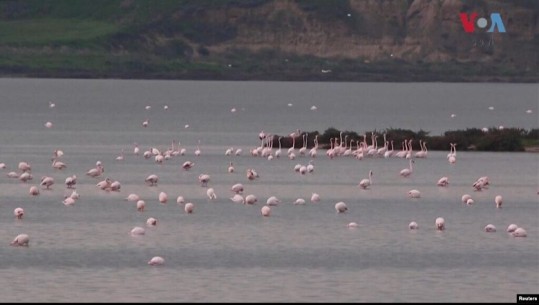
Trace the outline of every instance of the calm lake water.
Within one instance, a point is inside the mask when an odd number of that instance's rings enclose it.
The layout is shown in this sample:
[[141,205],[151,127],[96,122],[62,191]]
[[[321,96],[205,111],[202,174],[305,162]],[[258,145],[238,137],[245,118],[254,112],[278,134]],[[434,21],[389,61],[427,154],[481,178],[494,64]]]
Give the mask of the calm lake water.
[[[363,133],[374,129],[399,128],[428,131],[434,136],[449,130],[489,127],[539,128],[539,90],[537,84],[351,83],[228,82],[120,80],[0,79],[0,161],[8,167],[0,170],[0,278],[0,300],[6,302],[424,302],[515,302],[517,293],[539,293],[539,153],[509,153],[457,152],[457,163],[448,164],[446,151],[429,151],[426,159],[415,159],[412,176],[403,179],[398,173],[409,166],[409,160],[398,158],[328,158],[321,149],[313,160],[315,171],[302,176],[294,171],[294,164],[307,164],[311,158],[297,154],[297,159],[252,157],[248,152],[259,145],[258,132],[287,135],[296,130],[324,132],[329,127]],[[165,151],[174,140],[188,151],[158,164],[133,153],[135,141],[143,152],[154,146]],[[246,194],[255,194],[259,201],[252,206],[231,202],[231,185],[242,182]],[[30,162],[34,179],[25,183],[6,175],[22,161]],[[75,189],[82,197],[71,207],[61,202],[70,192],[62,182],[73,173],[79,178]],[[27,191],[46,175],[55,178],[55,185],[34,198]],[[208,186],[214,188],[218,198],[210,201],[197,179],[202,172],[212,175]],[[95,185],[106,177],[122,182],[120,192],[104,192]],[[62,149],[67,169],[57,171],[50,166],[54,150]],[[271,195],[283,201],[266,217],[261,216],[260,209]],[[518,239],[505,232],[511,222],[525,228],[529,237]],[[21,232],[30,235],[30,247],[13,247],[8,244]],[[146,201],[146,210],[138,213],[134,203],[123,199],[133,192]],[[477,193],[470,185],[481,176],[489,176],[491,186]],[[84,175],[99,159],[106,169],[99,179]],[[180,195],[196,206],[193,214],[186,214],[175,198]],[[356,185],[368,175],[370,169],[374,172],[371,189],[363,190]],[[152,173],[160,176],[157,186],[144,185],[144,179]],[[166,259],[163,266],[150,266],[146,263],[155,255]],[[261,177],[249,182],[245,174],[247,168],[255,168]],[[445,219],[446,231],[436,231],[433,224],[438,216]],[[146,235],[133,237],[129,233],[135,225],[146,228]],[[349,211],[339,215],[333,206],[340,200],[346,203]],[[470,206],[461,203],[461,195],[469,193],[476,202]],[[16,219],[12,212],[17,206],[25,209],[24,219]],[[406,193],[413,188],[421,191],[421,198],[409,199]],[[242,155],[225,156],[226,148],[243,149]],[[441,176],[449,176],[449,187],[435,186]],[[502,209],[495,208],[494,197],[502,194],[504,201]],[[166,191],[170,200],[165,204],[158,202],[158,194]],[[196,163],[190,171],[182,170],[181,165],[188,160]],[[496,225],[497,233],[487,233],[482,229],[488,224]],[[157,218],[157,227],[146,227],[148,217]],[[310,203],[311,193],[320,193],[321,202]],[[420,224],[417,231],[407,229],[412,220]],[[306,205],[291,204],[298,198],[305,198]],[[235,165],[235,173],[227,173],[229,161]],[[358,222],[358,228],[347,228],[349,222]],[[43,127],[48,120],[53,123],[52,129]],[[143,120],[150,120],[147,128],[142,127]],[[202,155],[193,155],[198,145]],[[124,160],[116,161],[123,149]]]

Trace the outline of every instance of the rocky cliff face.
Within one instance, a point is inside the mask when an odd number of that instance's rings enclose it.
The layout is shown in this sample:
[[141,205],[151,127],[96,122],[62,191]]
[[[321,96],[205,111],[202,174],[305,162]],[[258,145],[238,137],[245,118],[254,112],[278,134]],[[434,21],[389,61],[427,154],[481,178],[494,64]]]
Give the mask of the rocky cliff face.
[[[328,58],[335,57],[357,59],[369,62],[392,59],[400,59],[407,62],[477,62],[509,65],[519,69],[538,69],[537,55],[539,40],[539,5],[531,2],[505,1],[418,0],[370,0],[328,1],[339,8],[329,10],[318,1],[309,1],[275,0],[247,8],[237,7],[215,10],[208,9],[198,13],[197,17],[204,22],[220,24],[236,28],[235,38],[206,46],[213,54],[234,48],[251,50],[276,49],[284,52]],[[477,27],[474,33],[465,33],[459,16],[461,12],[477,12],[479,16],[488,18],[491,12],[500,12],[507,33],[489,33]]]

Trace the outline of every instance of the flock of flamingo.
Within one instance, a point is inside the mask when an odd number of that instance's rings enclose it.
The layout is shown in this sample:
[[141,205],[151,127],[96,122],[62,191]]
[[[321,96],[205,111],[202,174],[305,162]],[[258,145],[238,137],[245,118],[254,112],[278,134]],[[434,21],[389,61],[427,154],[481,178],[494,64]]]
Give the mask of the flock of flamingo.
[[[360,159],[367,158],[403,158],[409,160],[409,166],[398,172],[403,179],[411,176],[414,171],[413,166],[416,159],[429,157],[426,142],[419,140],[420,151],[413,151],[411,139],[403,141],[401,151],[394,151],[393,141],[388,141],[384,133],[383,147],[378,147],[377,134],[371,133],[371,145],[367,140],[368,136],[364,133],[362,142],[357,140],[354,148],[354,140],[348,141],[347,136],[343,139],[341,133],[340,137],[330,139],[330,148],[325,151],[326,158],[351,157]],[[275,136],[262,131],[258,134],[260,144],[249,151],[251,157],[263,157],[269,160],[281,158],[295,159],[301,157],[311,158],[307,165],[299,163],[294,166],[294,171],[303,176],[315,172],[313,159],[318,157],[318,139],[314,138],[314,146],[308,151],[306,133],[302,134],[303,146],[296,150],[296,140],[301,134],[298,130],[290,133],[293,145],[284,153],[281,143],[282,135],[277,138],[279,146],[275,151],[273,145]],[[165,149],[154,147],[142,152],[138,144],[134,143],[132,154],[154,162],[160,164],[175,157],[188,155],[186,148],[173,141],[171,146]],[[229,199],[236,204],[253,205],[259,201],[255,194],[244,195],[244,184],[236,183],[230,187],[232,195]],[[77,183],[77,174],[65,177],[64,186],[72,193],[64,197],[62,203],[67,206],[74,206],[80,197],[76,189]],[[33,180],[31,163],[22,160],[17,167],[18,171],[7,172],[7,177],[20,180],[22,184]],[[28,193],[32,196],[39,196],[41,191],[51,190],[56,180],[50,175],[43,175],[39,184],[30,186]],[[106,177],[94,185],[99,189],[108,192],[121,192],[121,183]],[[207,173],[201,173],[198,177],[198,183],[207,189],[206,193],[209,200],[218,199],[215,190],[209,186],[211,175]],[[62,161],[64,154],[62,150],[56,148],[51,159],[51,167],[56,171],[62,171],[69,165]],[[261,208],[260,212],[263,217],[269,217],[273,208],[283,202],[276,196],[270,196]],[[103,162],[97,161],[94,167],[89,170],[83,175],[97,179],[104,176],[105,168]],[[134,202],[137,212],[144,212],[146,202],[135,192],[124,197],[127,201]],[[489,178],[483,175],[470,185],[474,191],[481,191],[489,187]],[[526,237],[528,232],[523,228],[511,223],[506,230],[514,237]],[[183,196],[177,196],[176,203],[182,206],[186,214],[194,213],[195,206],[194,202],[186,202]],[[28,234],[23,233],[16,236],[10,244],[14,246],[28,246],[30,239]],[[370,169],[368,177],[358,182],[357,187],[367,189],[373,186],[374,171]],[[455,164],[457,160],[456,144],[452,143],[447,158],[449,164]],[[149,174],[143,182],[150,187],[158,184],[160,177],[156,174]],[[259,179],[260,175],[254,168],[249,168],[244,172],[248,181]],[[445,219],[439,216],[434,222],[434,229],[441,231],[445,230]],[[345,202],[339,201],[334,206],[337,213],[346,213],[348,208]],[[164,258],[156,255],[146,263],[150,265],[164,265]],[[242,150],[230,147],[224,152],[225,156],[235,155],[239,156],[243,154]],[[129,233],[134,236],[145,235],[145,228],[136,226]],[[187,171],[193,169],[196,163],[189,160],[182,163],[181,169]],[[13,212],[16,219],[23,219],[25,212],[22,207],[17,207]],[[449,177],[443,176],[435,184],[440,187],[448,187]],[[474,201],[471,195],[465,193],[462,197],[463,204],[472,205]],[[421,198],[421,192],[413,188],[408,193],[409,198]],[[501,195],[495,195],[494,202],[496,208],[502,208],[503,199]],[[168,203],[167,192],[160,192],[157,199],[161,203]],[[145,225],[152,227],[157,225],[157,219],[149,217]],[[483,228],[485,232],[496,232],[495,225],[489,224]],[[228,173],[232,174],[236,172],[233,162],[228,161]],[[320,201],[320,195],[313,192],[310,201],[315,203]],[[115,159],[116,163],[123,161],[125,153],[123,149]],[[413,220],[408,226],[410,230],[417,230],[420,226]],[[296,205],[304,205],[307,201],[301,197],[292,202]],[[193,153],[196,158],[201,155],[200,141]],[[347,225],[350,229],[358,227],[357,223],[352,222]],[[149,119],[142,122],[144,128],[149,127]],[[0,169],[4,170],[9,167],[4,163],[0,163]],[[45,128],[52,128],[53,124],[47,121]],[[55,104],[50,102],[48,107],[55,108]],[[145,106],[148,111],[152,106]],[[165,104],[164,109],[169,109]]]

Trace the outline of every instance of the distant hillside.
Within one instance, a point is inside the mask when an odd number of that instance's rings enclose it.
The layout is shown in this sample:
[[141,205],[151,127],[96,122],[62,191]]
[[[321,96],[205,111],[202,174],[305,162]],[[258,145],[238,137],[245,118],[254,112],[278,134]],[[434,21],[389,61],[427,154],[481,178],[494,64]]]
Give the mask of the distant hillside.
[[[424,81],[539,82],[539,1],[531,0],[483,1],[435,0],[5,0],[0,2],[0,76],[41,77],[206,79],[239,80]],[[487,33],[476,25],[474,33],[465,33],[459,12],[478,12],[478,17],[489,17],[492,12],[500,13],[507,33]]]

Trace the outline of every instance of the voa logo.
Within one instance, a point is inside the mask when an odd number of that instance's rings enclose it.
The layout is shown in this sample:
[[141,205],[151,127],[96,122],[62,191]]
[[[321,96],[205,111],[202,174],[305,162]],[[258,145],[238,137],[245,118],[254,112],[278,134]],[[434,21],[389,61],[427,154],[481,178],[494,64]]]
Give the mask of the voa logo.
[[[482,17],[477,19],[478,13],[474,12],[470,14],[466,13],[460,13],[461,22],[466,33],[474,33],[476,30],[476,26],[484,31],[489,25],[489,19]],[[506,31],[505,26],[502,20],[500,13],[490,13],[490,27],[485,31],[490,33],[496,30],[501,33],[505,33]]]

